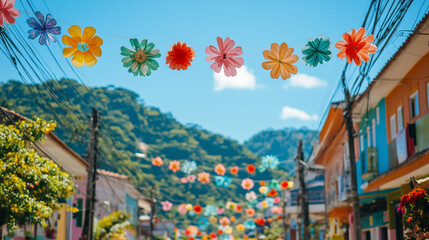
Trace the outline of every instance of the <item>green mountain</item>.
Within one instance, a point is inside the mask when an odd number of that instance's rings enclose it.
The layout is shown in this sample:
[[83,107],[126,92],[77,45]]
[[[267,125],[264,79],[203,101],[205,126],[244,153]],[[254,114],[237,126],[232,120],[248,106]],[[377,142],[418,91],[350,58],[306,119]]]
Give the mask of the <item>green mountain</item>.
[[307,159],[312,150],[312,142],[318,139],[318,135],[317,131],[307,129],[307,128],[296,129],[292,128],[283,128],[285,129],[276,130],[270,129],[262,131],[252,136],[249,140],[244,143],[245,148],[246,147],[254,153],[260,156],[271,155],[277,156],[282,164],[282,168],[293,175],[294,158],[297,152],[297,144],[300,139],[303,141],[304,158]]
[[[194,160],[200,168],[196,172],[203,170],[214,175],[213,167],[220,162],[227,166],[240,166],[239,178],[250,177],[257,180],[268,179],[285,179],[289,176],[283,171],[269,171],[253,176],[249,176],[244,169],[247,164],[258,165],[261,158],[236,141],[208,131],[196,126],[185,126],[175,120],[171,114],[164,114],[157,108],[145,106],[137,94],[126,89],[111,87],[89,88],[75,81],[63,79],[59,81],[46,81],[41,84],[27,85],[17,81],[10,81],[6,83],[0,84],[0,102],[6,102],[6,107],[28,117],[38,116],[48,120],[56,120],[58,124],[55,133],[76,152],[84,156],[88,145],[89,133],[89,117],[93,107],[101,112],[101,127],[99,141],[99,156],[100,168],[131,176],[133,182],[140,187],[147,188],[153,184],[157,185],[160,200],[169,200],[176,205],[183,203],[201,204],[212,203],[229,200],[237,202],[243,202],[245,191],[241,188],[239,179],[234,180],[228,189],[215,186],[213,176],[211,184],[204,185],[199,183],[189,184],[181,184],[178,178],[186,176],[181,172],[173,173],[166,165],[159,167],[151,165],[151,160],[157,156],[163,157],[164,161],[175,160]],[[167,213],[161,212],[171,218],[180,219],[175,210]],[[147,158],[137,158],[134,153],[146,151]],[[188,221],[180,220],[184,225]]]

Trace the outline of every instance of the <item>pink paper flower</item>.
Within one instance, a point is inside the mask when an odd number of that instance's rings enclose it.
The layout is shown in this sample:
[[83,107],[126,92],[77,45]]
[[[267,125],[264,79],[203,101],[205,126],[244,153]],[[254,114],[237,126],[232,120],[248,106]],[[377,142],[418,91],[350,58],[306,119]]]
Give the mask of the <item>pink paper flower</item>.
[[242,184],[243,189],[249,190],[253,188],[254,184],[253,180],[252,180],[248,178],[247,178],[243,180],[242,181],[241,186]]
[[216,208],[217,212],[219,215],[224,213],[225,209],[223,208],[217,208],[217,210]]
[[20,11],[14,8],[15,0],[0,0],[0,27],[4,26],[5,21],[8,24],[14,24],[16,21],[16,19],[14,19],[20,15]]
[[185,177],[181,178],[180,179],[181,183],[187,183],[188,181],[189,180]]
[[162,208],[164,211],[168,211],[172,208],[173,204],[171,202],[167,201],[163,201],[162,203],[161,201]]
[[236,68],[240,68],[244,63],[244,59],[238,56],[243,54],[242,48],[238,46],[234,48],[235,42],[227,37],[224,42],[221,37],[217,37],[217,41],[218,43],[219,49],[212,45],[208,46],[205,51],[209,56],[205,57],[207,62],[215,62],[209,67],[219,74],[223,66],[225,75],[228,77],[236,76],[237,72]]
[[185,215],[188,211],[187,208],[186,204],[181,204],[178,206],[178,210],[179,214]]
[[274,200],[275,205],[276,204],[280,203],[281,199],[280,197],[275,197]]
[[226,170],[224,166],[225,165],[219,164],[215,166],[215,170],[216,174],[220,175],[221,176],[225,175]]
[[230,220],[226,217],[222,217],[224,218],[221,218],[219,222],[222,226],[226,226],[230,224]]
[[271,208],[271,212],[274,214],[282,214],[283,212],[283,208],[281,207],[275,206]]
[[158,156],[152,160],[152,164],[155,166],[159,166],[159,167],[163,165],[163,161],[161,157]]
[[199,180],[202,184],[206,184],[210,182],[210,174],[206,172],[202,172],[198,174],[198,182]]
[[188,182],[193,183],[194,181],[195,183],[196,177],[195,175],[188,175],[187,178]]

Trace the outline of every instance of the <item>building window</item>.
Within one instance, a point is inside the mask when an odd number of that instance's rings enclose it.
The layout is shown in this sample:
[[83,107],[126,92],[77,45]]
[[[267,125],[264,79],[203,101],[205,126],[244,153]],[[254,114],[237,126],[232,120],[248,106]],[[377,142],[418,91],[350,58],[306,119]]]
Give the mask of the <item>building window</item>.
[[361,152],[364,151],[363,136],[362,134],[360,137],[360,150]]
[[376,147],[376,120],[374,119],[372,119],[372,139],[373,147]]
[[391,139],[394,139],[396,135],[396,114],[393,114],[390,118],[390,131]]
[[403,115],[403,109],[402,105],[397,108],[397,120],[398,120],[397,124],[398,132],[399,132],[404,128]]
[[415,91],[409,98],[410,114],[410,119],[412,119],[416,117],[419,113],[418,93],[418,92],[419,91]]
[[379,107],[377,107],[376,110],[376,114],[377,124],[380,124],[380,114]]
[[349,170],[349,148],[347,143],[345,143],[344,146],[344,170]]
[[371,136],[370,131],[371,133],[369,125],[366,130],[367,143],[367,147],[371,147]]

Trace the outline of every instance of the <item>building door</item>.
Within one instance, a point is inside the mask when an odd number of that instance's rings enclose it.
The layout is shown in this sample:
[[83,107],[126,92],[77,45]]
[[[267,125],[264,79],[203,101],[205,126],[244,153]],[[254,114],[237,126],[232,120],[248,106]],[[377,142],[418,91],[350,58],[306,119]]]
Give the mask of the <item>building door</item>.
[[371,231],[366,231],[365,234],[365,240],[371,240]]
[[396,222],[395,226],[396,232],[396,240],[403,240],[403,229],[402,214],[395,211],[395,218]]
[[388,240],[388,231],[387,227],[382,227],[381,230],[381,240]]

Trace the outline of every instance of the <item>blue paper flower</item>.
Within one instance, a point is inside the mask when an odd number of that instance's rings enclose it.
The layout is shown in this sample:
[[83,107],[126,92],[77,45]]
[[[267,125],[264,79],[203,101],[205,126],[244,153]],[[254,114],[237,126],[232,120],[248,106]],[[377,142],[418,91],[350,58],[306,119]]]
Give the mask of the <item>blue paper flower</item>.
[[270,207],[274,206],[274,199],[272,198],[265,198],[265,200],[264,200],[268,205]]
[[271,169],[275,169],[279,163],[279,161],[277,157],[275,156],[269,155],[265,155],[267,156],[264,156],[262,160],[262,164],[266,167]]
[[252,219],[248,219],[250,220],[247,220],[243,223],[246,229],[252,230],[256,228],[256,225]]
[[217,216],[217,211],[216,206],[212,205],[207,205],[204,210],[204,216]]
[[52,35],[59,35],[61,32],[61,28],[58,26],[56,26],[57,23],[55,19],[54,20],[50,14],[46,14],[46,19],[40,12],[36,12],[35,14],[37,18],[37,21],[34,17],[30,17],[27,21],[28,25],[33,29],[28,30],[29,38],[29,39],[33,39],[32,40],[36,38],[40,35],[39,42],[41,45],[48,45],[50,44],[49,40],[56,42],[56,38]]
[[184,162],[182,166],[182,169],[181,169],[184,173],[189,174],[196,170],[197,169],[197,165],[196,165],[195,161],[188,161],[188,160]]
[[328,62],[331,58],[332,56],[332,52],[330,49],[331,41],[330,39],[323,36],[321,36],[314,39],[309,40],[308,42],[303,49],[302,52],[304,56],[302,59],[306,64],[306,65],[311,67],[315,67],[319,64],[323,64],[324,61]]
[[206,230],[208,228],[209,224],[209,220],[206,218],[200,218],[198,221],[198,225],[199,229],[204,230]]
[[216,186],[221,187],[227,188],[231,183],[231,178],[227,177],[219,176],[215,176],[215,182]]

